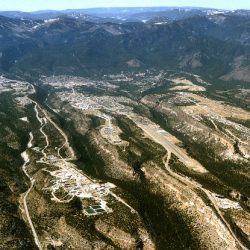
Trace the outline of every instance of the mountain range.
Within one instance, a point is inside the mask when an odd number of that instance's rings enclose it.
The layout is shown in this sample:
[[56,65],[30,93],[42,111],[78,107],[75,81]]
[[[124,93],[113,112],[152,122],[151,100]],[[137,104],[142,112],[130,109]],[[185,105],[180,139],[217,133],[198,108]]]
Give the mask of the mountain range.
[[43,11],[30,13],[16,12],[0,12],[0,71],[5,72],[31,76],[44,75],[53,75],[65,73],[77,75],[84,75],[125,70],[145,68],[160,68],[181,69],[200,74],[210,78],[220,78],[226,80],[237,80],[250,81],[250,12],[246,10],[226,11],[212,9],[190,8],[133,8],[123,9],[116,8],[110,9],[71,10],[61,11]]

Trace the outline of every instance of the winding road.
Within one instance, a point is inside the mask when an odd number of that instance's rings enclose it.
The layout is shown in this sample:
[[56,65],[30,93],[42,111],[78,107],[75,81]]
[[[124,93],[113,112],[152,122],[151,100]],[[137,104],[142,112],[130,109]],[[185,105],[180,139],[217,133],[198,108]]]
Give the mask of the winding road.
[[[21,153],[21,157],[23,158],[24,162],[22,166],[22,169],[25,174],[28,178],[31,184],[29,188],[26,192],[23,197],[23,205],[25,214],[30,227],[36,244],[39,250],[43,250],[37,234],[30,216],[29,211],[27,204],[27,198],[30,193],[34,187],[35,179],[29,175],[26,169],[27,164],[30,162],[29,156],[27,152],[27,150],[25,150],[25,151]],[[43,157],[47,157],[45,151],[49,144],[48,136],[46,134],[43,130],[43,128],[47,123],[46,121],[39,117],[38,106],[37,102],[36,102],[32,100],[32,101],[35,105],[34,106],[34,110],[36,114],[37,119],[40,124],[40,131],[43,135],[45,139],[46,143],[46,144],[42,150]],[[32,132],[29,133],[30,138],[28,144],[27,143],[27,148],[31,148],[32,146],[32,142],[34,137]]]
[[[27,198],[29,194],[33,188],[35,181],[27,172],[26,167],[27,165],[30,161],[28,153],[27,154],[26,149],[21,155],[24,161],[23,165],[22,166],[23,171],[28,178],[31,184],[29,189],[26,192],[23,197],[23,201],[24,211],[32,232],[35,242],[39,250],[42,250],[41,244],[31,219],[30,216],[27,204]],[[32,147],[33,134],[31,132],[30,135],[30,139],[27,146],[28,148]]]

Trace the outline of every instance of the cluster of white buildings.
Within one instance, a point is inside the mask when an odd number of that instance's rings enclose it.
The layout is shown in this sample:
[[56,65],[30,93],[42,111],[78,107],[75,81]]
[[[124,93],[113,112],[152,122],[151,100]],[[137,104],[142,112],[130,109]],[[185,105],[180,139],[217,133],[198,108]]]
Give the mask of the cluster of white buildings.
[[234,201],[232,201],[228,199],[215,194],[213,194],[215,200],[218,206],[223,209],[241,209],[241,207],[239,203]]
[[125,97],[103,96],[92,96],[86,95],[79,93],[75,93],[59,92],[58,95],[62,101],[66,101],[70,103],[71,105],[72,106],[78,109],[85,110],[97,110],[104,109],[112,112],[125,112],[133,109],[131,107],[125,106],[120,103],[128,103],[128,104],[132,102],[131,100]]
[[0,93],[4,92],[13,91],[17,94],[19,95],[24,94],[31,93],[29,94],[34,93],[34,91],[30,84],[29,84],[25,82],[14,80],[8,79],[3,76],[0,76]]
[[106,196],[110,193],[110,189],[116,186],[111,183],[98,183],[71,167],[66,167],[58,170],[53,171],[49,171],[52,176],[55,177],[51,182],[52,185],[48,188],[51,191],[55,194],[58,190],[63,190],[63,191],[67,197],[71,196],[72,198],[76,196],[82,199],[87,198],[91,198],[95,200],[100,200]]

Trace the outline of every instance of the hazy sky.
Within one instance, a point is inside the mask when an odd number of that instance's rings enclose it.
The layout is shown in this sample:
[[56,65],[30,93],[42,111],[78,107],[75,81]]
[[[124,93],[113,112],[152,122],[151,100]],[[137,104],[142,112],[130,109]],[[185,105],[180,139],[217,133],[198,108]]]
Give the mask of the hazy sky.
[[77,9],[81,8],[104,7],[127,7],[158,6],[186,6],[209,7],[227,9],[250,9],[250,0],[0,0],[0,10],[17,10],[28,11],[50,9]]

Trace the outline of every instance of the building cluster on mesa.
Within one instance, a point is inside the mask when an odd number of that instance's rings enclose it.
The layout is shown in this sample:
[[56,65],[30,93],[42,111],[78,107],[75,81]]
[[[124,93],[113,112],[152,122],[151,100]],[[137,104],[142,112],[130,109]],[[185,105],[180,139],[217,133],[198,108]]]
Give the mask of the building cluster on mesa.
[[50,183],[49,187],[45,188],[45,190],[49,190],[52,195],[52,200],[59,202],[70,202],[74,197],[78,197],[82,200],[87,200],[91,203],[82,209],[85,215],[95,215],[103,213],[108,213],[112,212],[112,209],[108,207],[107,203],[104,199],[111,193],[111,189],[116,187],[111,183],[100,183],[96,181],[91,179],[87,176],[77,170],[69,163],[60,163],[60,161],[56,162],[53,158],[54,166],[58,166],[58,170],[51,171],[47,170],[53,178]]

